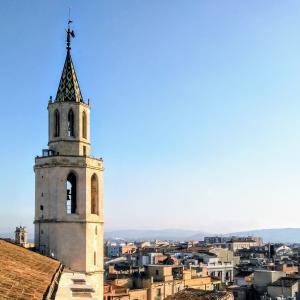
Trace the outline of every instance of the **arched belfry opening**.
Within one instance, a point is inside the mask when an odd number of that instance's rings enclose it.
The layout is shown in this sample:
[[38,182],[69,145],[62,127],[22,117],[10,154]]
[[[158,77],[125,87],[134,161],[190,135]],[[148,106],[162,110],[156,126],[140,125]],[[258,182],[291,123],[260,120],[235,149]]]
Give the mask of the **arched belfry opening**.
[[91,178],[91,214],[99,214],[98,195],[98,179],[96,174],[92,174],[94,175]]
[[68,113],[68,136],[70,137],[74,137],[74,114],[72,109],[70,109]]
[[83,111],[82,116],[82,136],[83,138],[87,138],[87,118],[86,113],[87,112]]
[[76,177],[74,173],[72,172],[68,174],[66,187],[67,201],[67,206],[66,204],[67,210],[67,214],[72,214],[76,213]]
[[54,113],[54,137],[59,137],[60,135],[60,114],[57,108]]

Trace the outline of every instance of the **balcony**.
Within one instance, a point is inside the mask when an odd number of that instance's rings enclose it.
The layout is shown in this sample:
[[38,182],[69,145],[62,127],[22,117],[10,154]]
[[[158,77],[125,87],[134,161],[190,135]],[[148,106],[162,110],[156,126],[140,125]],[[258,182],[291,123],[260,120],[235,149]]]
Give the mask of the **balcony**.
[[42,157],[55,156],[59,154],[57,153],[53,150],[47,149],[43,149],[42,152]]

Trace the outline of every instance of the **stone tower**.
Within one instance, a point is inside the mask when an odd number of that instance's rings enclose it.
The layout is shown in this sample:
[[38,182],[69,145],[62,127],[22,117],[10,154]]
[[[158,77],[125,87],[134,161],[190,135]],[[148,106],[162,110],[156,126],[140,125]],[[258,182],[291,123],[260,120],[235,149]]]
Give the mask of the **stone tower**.
[[18,226],[20,227],[16,227],[15,236],[15,242],[18,246],[19,245],[23,247],[26,247],[27,243],[27,231],[25,226]]
[[102,182],[103,164],[102,160],[90,156],[90,104],[83,99],[72,60],[70,42],[75,33],[69,28],[67,32],[67,53],[55,100],[50,98],[48,105],[48,149],[44,149],[42,155],[35,158],[35,245],[40,252],[59,260],[66,266],[72,270],[96,276],[100,286],[100,294],[103,294],[103,207]]

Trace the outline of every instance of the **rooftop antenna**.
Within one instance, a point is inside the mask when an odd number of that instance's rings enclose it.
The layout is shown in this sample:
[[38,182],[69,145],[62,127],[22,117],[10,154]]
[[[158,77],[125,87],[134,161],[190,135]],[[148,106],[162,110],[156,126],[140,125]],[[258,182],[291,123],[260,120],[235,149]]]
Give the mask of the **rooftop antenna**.
[[70,43],[71,45],[71,37],[74,38],[75,36],[75,35],[74,31],[70,29],[70,25],[72,22],[72,20],[70,18],[71,9],[69,7],[69,11],[68,26],[68,30],[66,31],[67,33],[67,48],[66,48],[69,54],[71,48]]

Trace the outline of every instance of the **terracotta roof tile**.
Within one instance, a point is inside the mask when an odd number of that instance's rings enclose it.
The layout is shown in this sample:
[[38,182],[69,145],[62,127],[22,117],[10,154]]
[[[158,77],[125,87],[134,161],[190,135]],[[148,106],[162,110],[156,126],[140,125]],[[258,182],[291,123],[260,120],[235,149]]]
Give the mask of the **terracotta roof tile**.
[[24,248],[2,240],[0,240],[0,291],[1,299],[15,299],[19,300],[42,299],[52,281],[53,277],[60,267],[60,262],[45,256],[39,254]]
[[211,291],[206,291],[189,288],[187,289],[179,292],[174,295],[170,296],[167,297],[166,300],[233,300],[233,295],[231,292]]

